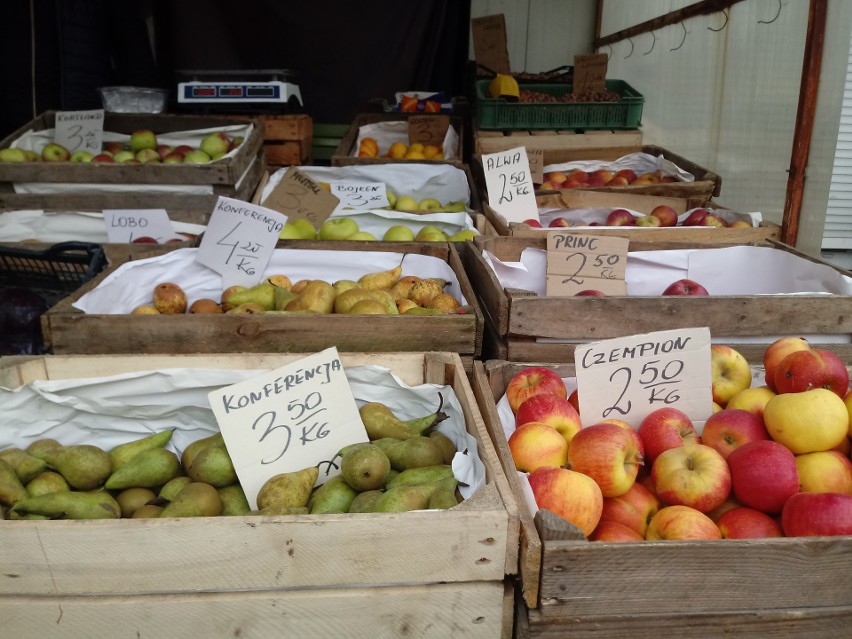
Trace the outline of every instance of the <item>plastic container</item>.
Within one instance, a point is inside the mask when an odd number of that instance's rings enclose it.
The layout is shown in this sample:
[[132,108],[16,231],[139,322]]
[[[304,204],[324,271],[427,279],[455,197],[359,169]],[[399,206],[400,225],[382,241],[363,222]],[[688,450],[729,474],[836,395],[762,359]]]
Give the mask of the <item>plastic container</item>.
[[[620,94],[620,100],[616,102],[510,102],[501,98],[491,98],[488,93],[489,79],[476,81],[476,111],[478,128],[483,129],[514,130],[549,129],[632,129],[641,126],[641,118],[645,98],[623,80],[606,80],[606,90]],[[544,83],[518,83],[521,91],[536,91],[558,98],[572,91],[572,84]]]
[[168,93],[165,89],[127,86],[111,86],[98,88],[104,109],[109,112],[124,113],[162,113],[165,109]]

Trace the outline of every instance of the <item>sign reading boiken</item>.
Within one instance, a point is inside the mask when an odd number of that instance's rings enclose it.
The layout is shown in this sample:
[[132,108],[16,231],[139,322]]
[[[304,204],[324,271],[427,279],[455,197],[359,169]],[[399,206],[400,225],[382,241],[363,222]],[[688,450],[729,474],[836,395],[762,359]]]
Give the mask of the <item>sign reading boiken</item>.
[[607,71],[608,56],[605,54],[588,54],[584,55],[575,55],[574,62],[572,92],[576,97],[591,92],[603,91],[605,88],[605,82]]
[[509,222],[522,222],[527,219],[538,219],[538,210],[525,147],[519,147],[491,154],[482,155],[482,163],[484,171],[489,205]]
[[409,144],[419,143],[425,145],[432,145],[442,148],[450,123],[450,117],[446,115],[434,114],[436,115],[420,115],[408,117],[408,132]]
[[475,61],[490,70],[497,73],[510,74],[511,70],[507,45],[505,18],[503,14],[473,18],[471,22]]
[[268,479],[278,474],[297,471],[314,466],[319,467],[318,486],[339,473],[339,459],[335,459],[339,450],[350,444],[369,441],[336,348],[332,347],[272,371],[209,393],[208,398],[241,485],[252,509],[257,509],[257,493]]
[[329,181],[331,193],[339,199],[338,209],[370,210],[384,207],[389,205],[387,194],[386,184],[382,182],[370,183],[364,183],[348,181]]
[[103,214],[109,243],[132,243],[142,238],[149,238],[159,243],[164,243],[170,240],[177,239],[182,241],[186,239],[175,232],[165,209],[133,209],[129,210],[111,209],[104,209]]
[[620,419],[637,428],[646,416],[659,408],[672,407],[686,413],[700,434],[704,422],[712,412],[712,379],[709,328],[702,327],[663,331],[605,340],[577,346],[574,354],[580,406],[581,423],[594,424],[606,419]]
[[573,296],[582,291],[598,291],[607,295],[626,295],[627,291],[625,276],[629,239],[611,236],[599,236],[577,233],[547,232],[547,264],[546,295],[551,296]]
[[264,207],[283,213],[291,220],[298,219],[307,219],[317,230],[338,206],[339,199],[322,187],[318,183],[295,167],[290,167],[285,173],[278,184],[262,203]]
[[87,151],[95,155],[100,154],[102,146],[104,115],[103,109],[80,111],[57,111],[55,117],[54,142],[64,147],[72,154],[78,151]]
[[223,289],[236,285],[252,286],[260,282],[277,243],[280,232],[287,220],[287,216],[267,208],[239,200],[220,196],[212,213],[196,255],[196,261],[223,275]]

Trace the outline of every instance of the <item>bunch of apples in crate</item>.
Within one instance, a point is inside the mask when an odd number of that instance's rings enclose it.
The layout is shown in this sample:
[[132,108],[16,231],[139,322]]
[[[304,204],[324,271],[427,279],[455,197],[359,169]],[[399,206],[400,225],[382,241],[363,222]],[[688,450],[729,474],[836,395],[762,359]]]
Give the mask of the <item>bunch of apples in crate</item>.
[[153,131],[146,129],[132,132],[128,145],[118,141],[106,142],[98,155],[84,150],[71,153],[64,146],[52,142],[45,145],[40,154],[30,150],[11,148],[0,150],[0,162],[56,162],[142,164],[154,163],[171,164],[205,164],[219,159],[242,143],[242,137],[231,138],[223,132],[212,132],[203,137],[198,148],[194,148],[188,145],[172,146],[158,143],[156,135]]
[[730,346],[711,346],[713,409],[699,436],[689,416],[673,407],[657,408],[635,426],[614,418],[594,424],[581,425],[576,391],[569,397],[563,380],[548,367],[530,367],[514,375],[505,393],[517,425],[507,442],[517,470],[529,473],[529,483],[539,508],[549,510],[574,524],[591,540],[609,542],[681,539],[739,539],[789,536],[852,535],[852,462],[849,457],[852,434],[852,398],[848,370],[839,357],[830,351],[811,347],[805,339],[785,336],[767,347],[764,354],[765,385],[752,387],[752,370],[745,358]]
[[393,142],[387,150],[382,153],[376,140],[371,137],[364,137],[359,144],[357,156],[367,158],[385,158],[419,160],[440,160],[444,158],[443,149],[436,145],[417,143],[406,144],[400,141]]
[[[628,210],[621,208],[611,210],[602,224],[598,222],[592,222],[585,226],[600,226],[673,227],[678,226],[678,216],[675,210],[667,205],[659,205],[648,214],[636,217]],[[693,226],[715,228],[752,228],[752,224],[744,220],[740,219],[729,222],[713,211],[703,208],[697,208],[689,212],[680,225],[687,227]],[[556,217],[548,224],[548,228],[561,228],[573,226],[571,221],[564,217]],[[523,222],[532,227],[541,228],[542,224],[536,219],[528,219]]]
[[457,449],[451,439],[432,428],[447,416],[439,410],[418,419],[401,421],[382,403],[370,402],[359,410],[372,442],[351,445],[341,452],[340,474],[315,489],[319,471],[317,466],[269,477],[257,494],[257,510],[251,510],[220,432],[190,443],[179,456],[166,448],[174,431],[164,430],[117,446],[108,451],[91,444],[64,445],[53,439],[38,439],[25,448],[6,448],[0,452],[0,516],[13,520],[148,518],[254,515],[320,514],[334,512],[400,512],[418,509],[446,509],[456,505],[461,500],[450,464]]
[[[361,230],[356,220],[350,217],[336,217],[325,221],[317,231],[308,220],[300,219],[285,223],[279,235],[279,239],[309,239],[332,240],[365,241],[418,241],[431,242],[464,241],[472,240],[477,234],[471,229],[465,229],[449,234],[436,225],[428,224],[419,228],[416,234],[411,227],[404,224],[395,224],[387,228],[381,239],[368,232]],[[431,212],[446,211],[446,208],[432,208]],[[431,204],[423,199],[420,204]],[[419,210],[415,209],[398,209],[399,210]],[[394,207],[383,207],[390,210]],[[437,200],[433,201],[440,204]]]
[[566,173],[562,171],[550,171],[543,175],[542,189],[566,189],[591,187],[644,186],[666,183],[673,183],[678,181],[676,177],[666,174],[661,171],[647,172],[638,175],[633,169],[622,169],[614,171],[604,168],[588,172],[581,169],[575,169]]
[[202,297],[190,303],[186,293],[179,284],[170,281],[157,284],[153,290],[151,303],[136,307],[130,313],[155,315],[164,314],[326,314],[437,315],[468,312],[457,297],[443,289],[450,283],[440,278],[423,278],[413,275],[402,276],[402,265],[392,269],[367,274],[356,280],[341,280],[331,283],[321,280],[300,280],[294,283],[285,275],[273,275],[253,287],[233,286],[223,291],[219,301]]

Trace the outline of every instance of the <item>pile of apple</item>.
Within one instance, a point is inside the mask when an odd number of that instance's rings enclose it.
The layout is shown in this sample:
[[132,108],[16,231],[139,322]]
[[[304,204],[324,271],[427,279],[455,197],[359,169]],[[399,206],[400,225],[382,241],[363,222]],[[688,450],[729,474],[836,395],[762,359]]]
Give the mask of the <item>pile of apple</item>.
[[[678,225],[678,216],[675,210],[667,205],[659,205],[646,215],[636,217],[628,210],[621,208],[614,209],[608,214],[604,223],[592,222],[582,226],[607,226],[674,227]],[[714,228],[752,228],[751,224],[744,220],[736,220],[729,223],[710,209],[698,208],[691,211],[680,226],[698,226]],[[560,228],[573,226],[569,219],[562,217],[556,217],[549,223],[548,228]],[[534,219],[526,219],[523,223],[536,228],[542,228],[541,222]]]
[[399,141],[394,141],[386,151],[382,153],[376,140],[371,137],[365,137],[360,141],[357,155],[358,157],[373,158],[381,157],[384,158],[417,160],[440,160],[444,159],[443,149],[436,145],[425,145],[418,142],[409,144]]
[[675,176],[665,174],[661,171],[648,172],[637,175],[634,170],[629,168],[614,171],[607,169],[600,169],[589,172],[579,169],[574,169],[566,173],[562,171],[551,171],[544,174],[541,189],[567,189],[588,187],[645,186],[663,183],[673,183],[679,181]]
[[390,226],[380,239],[367,231],[361,231],[358,224],[353,218],[345,217],[335,217],[325,221],[318,230],[308,221],[304,219],[297,219],[287,223],[283,226],[279,236],[282,239],[313,239],[328,240],[391,241],[445,242],[450,241],[470,241],[476,236],[476,232],[470,229],[463,229],[451,235],[447,234],[444,230],[434,225],[424,225],[415,233],[410,227],[400,224]]
[[562,378],[548,367],[529,367],[516,374],[507,385],[506,395],[517,425],[507,442],[517,470],[527,473],[538,508],[549,510],[577,526],[591,541],[618,541],[701,539],[707,540],[840,535],[852,535],[852,462],[849,457],[852,434],[852,395],[847,368],[834,352],[812,347],[801,337],[784,337],[770,344],[764,352],[765,385],[752,387],[752,370],[743,355],[723,344],[711,346],[713,410],[699,435],[688,416],[674,407],[657,408],[637,425],[615,419],[581,425],[576,391],[569,396]]
[[115,141],[105,143],[99,154],[93,154],[87,151],[78,151],[72,154],[64,146],[52,142],[45,145],[40,155],[33,151],[15,148],[0,149],[0,162],[56,162],[142,164],[152,163],[175,164],[205,164],[219,159],[242,143],[242,137],[231,138],[222,132],[213,132],[202,138],[198,150],[186,144],[175,147],[158,143],[156,135],[152,130],[133,131],[128,144]]

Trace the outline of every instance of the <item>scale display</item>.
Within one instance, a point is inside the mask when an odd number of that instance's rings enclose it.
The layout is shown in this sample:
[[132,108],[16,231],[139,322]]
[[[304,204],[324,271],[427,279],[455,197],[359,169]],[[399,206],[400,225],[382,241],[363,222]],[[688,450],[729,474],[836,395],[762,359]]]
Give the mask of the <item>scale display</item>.
[[286,103],[292,94],[301,100],[298,87],[288,83],[273,81],[264,84],[246,83],[212,83],[190,82],[180,83],[178,87],[178,101],[183,103],[202,102],[229,102],[236,101],[251,102],[255,101],[264,102],[277,102]]

